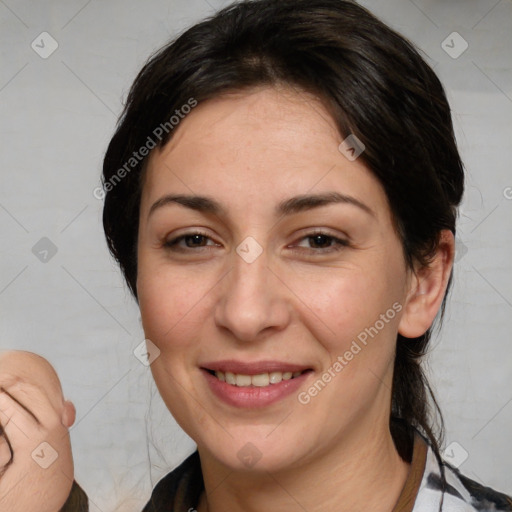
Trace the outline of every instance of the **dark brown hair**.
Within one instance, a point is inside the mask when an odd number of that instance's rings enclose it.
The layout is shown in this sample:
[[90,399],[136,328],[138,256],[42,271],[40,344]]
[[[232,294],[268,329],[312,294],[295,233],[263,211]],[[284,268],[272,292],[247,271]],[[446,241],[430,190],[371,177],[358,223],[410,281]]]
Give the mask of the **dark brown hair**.
[[59,512],[88,512],[89,510],[88,499],[86,494],[76,481],[73,481],[72,488],[68,497],[65,503]]
[[[448,229],[455,233],[456,209],[462,197],[464,173],[453,132],[450,108],[440,81],[410,42],[354,2],[338,0],[249,0],[234,4],[187,30],[154,55],[141,70],[130,91],[123,114],[105,155],[102,180],[106,191],[103,222],[109,249],[119,263],[131,291],[136,299],[138,219],[142,177],[146,159],[130,160],[141,147],[148,146],[148,139],[163,146],[174,133],[168,120],[192,98],[199,103],[223,94],[259,86],[284,85],[312,93],[326,104],[343,138],[353,133],[365,144],[365,151],[359,156],[379,180],[386,193],[407,264],[412,268],[414,264],[426,265],[437,248],[441,230]],[[411,456],[412,425],[422,431],[430,440],[438,457],[443,431],[442,416],[420,364],[431,335],[430,330],[418,338],[406,339],[398,334],[394,372],[390,429],[399,453],[407,461]],[[155,142],[155,129],[165,123],[169,129]]]

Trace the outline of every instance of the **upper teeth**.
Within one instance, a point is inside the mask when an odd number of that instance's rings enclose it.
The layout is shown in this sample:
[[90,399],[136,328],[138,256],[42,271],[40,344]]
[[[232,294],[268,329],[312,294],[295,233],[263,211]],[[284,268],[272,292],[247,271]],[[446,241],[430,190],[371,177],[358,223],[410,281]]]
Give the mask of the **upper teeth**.
[[262,387],[267,386],[270,384],[277,384],[283,380],[287,380],[301,375],[302,371],[292,372],[281,372],[277,371],[273,372],[254,375],[236,374],[229,372],[215,371],[215,374],[218,379],[229,384],[241,387],[253,386]]

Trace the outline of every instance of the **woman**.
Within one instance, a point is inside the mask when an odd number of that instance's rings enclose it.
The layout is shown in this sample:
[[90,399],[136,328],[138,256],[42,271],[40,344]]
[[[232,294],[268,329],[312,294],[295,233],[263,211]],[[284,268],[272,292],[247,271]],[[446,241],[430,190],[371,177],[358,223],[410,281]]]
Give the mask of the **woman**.
[[143,68],[131,89],[124,113],[104,159],[103,180],[105,199],[103,220],[107,241],[140,308],[152,372],[162,398],[179,424],[195,441],[199,449],[157,485],[144,511],[294,510],[356,510],[395,511],[512,510],[510,497],[476,483],[441,461],[442,428],[434,428],[437,405],[420,365],[436,314],[443,309],[452,274],[456,212],[463,193],[463,168],[455,143],[449,107],[440,81],[409,43],[357,4],[338,0],[261,0],[236,4],[190,29],[155,55]]

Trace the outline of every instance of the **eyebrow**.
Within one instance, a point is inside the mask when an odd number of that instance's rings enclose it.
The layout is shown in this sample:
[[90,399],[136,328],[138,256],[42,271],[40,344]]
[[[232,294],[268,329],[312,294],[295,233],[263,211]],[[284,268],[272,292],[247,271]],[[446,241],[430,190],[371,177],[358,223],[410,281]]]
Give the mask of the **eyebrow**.
[[[374,211],[368,206],[354,197],[336,192],[328,192],[317,194],[307,194],[295,196],[283,201],[276,206],[275,212],[276,216],[284,216],[293,214],[332,204],[346,204],[355,206],[376,218]],[[205,196],[177,194],[171,194],[163,196],[159,199],[151,206],[148,214],[148,219],[154,211],[170,204],[178,204],[196,211],[222,216],[226,216],[226,210],[219,202],[212,198]]]

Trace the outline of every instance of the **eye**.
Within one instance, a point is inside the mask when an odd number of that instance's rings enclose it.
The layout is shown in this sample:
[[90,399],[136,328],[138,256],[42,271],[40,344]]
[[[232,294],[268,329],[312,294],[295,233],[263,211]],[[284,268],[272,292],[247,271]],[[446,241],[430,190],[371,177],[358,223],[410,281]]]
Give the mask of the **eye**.
[[[349,245],[348,241],[320,231],[315,231],[301,238],[299,243],[294,246],[299,247],[301,251],[304,250],[313,254],[318,253],[326,253],[340,250]],[[204,232],[197,231],[180,235],[165,242],[164,247],[172,251],[176,251],[187,252],[191,250],[205,249],[220,246],[215,242]]]
[[350,245],[348,241],[320,231],[316,231],[306,235],[302,238],[300,243],[295,246],[310,250],[307,252],[316,253],[326,253],[334,251],[338,251]]
[[[200,249],[213,246],[220,246],[217,244],[206,234],[202,232],[196,231],[198,232],[192,232],[181,235],[165,242],[164,247],[174,251],[186,251],[190,249],[198,248]],[[208,242],[213,242],[209,245]]]

